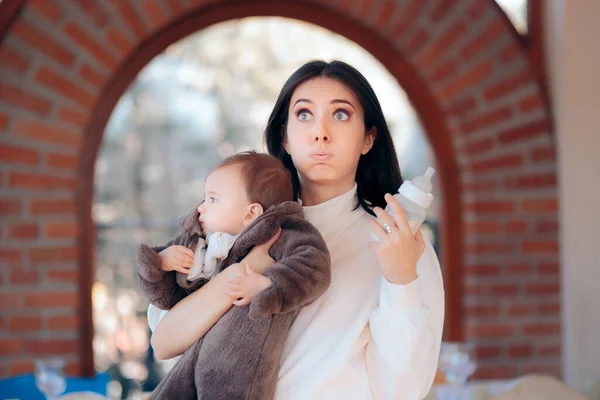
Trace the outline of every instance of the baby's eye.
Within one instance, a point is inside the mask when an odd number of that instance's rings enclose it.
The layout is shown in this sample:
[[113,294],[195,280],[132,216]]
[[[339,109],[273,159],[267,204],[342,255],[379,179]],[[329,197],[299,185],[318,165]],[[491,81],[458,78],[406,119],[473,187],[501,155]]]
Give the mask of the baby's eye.
[[216,202],[216,198],[214,197],[209,197],[209,201],[210,203],[214,203]]

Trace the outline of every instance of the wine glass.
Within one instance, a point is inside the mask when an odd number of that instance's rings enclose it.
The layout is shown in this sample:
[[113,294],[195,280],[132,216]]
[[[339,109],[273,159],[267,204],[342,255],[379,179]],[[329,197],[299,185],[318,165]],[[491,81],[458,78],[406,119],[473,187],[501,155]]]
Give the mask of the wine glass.
[[64,364],[64,360],[59,358],[52,358],[54,359],[36,360],[35,363],[35,378],[36,386],[45,396],[49,400],[56,400],[66,389],[66,381],[63,374]]
[[441,347],[439,365],[440,370],[443,372],[448,383],[448,387],[440,391],[438,398],[451,399],[465,398],[465,394],[462,389],[466,383],[470,375],[474,373],[476,369],[476,362],[474,354],[474,346],[470,343],[448,342],[443,342]]

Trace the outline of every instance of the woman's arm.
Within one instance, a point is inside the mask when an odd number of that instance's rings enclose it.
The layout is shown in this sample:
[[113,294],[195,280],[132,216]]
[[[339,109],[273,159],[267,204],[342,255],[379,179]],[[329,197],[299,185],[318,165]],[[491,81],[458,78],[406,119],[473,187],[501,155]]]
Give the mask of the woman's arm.
[[168,359],[180,355],[194,343],[205,335],[212,327],[231,307],[235,298],[227,295],[228,287],[228,281],[235,276],[245,274],[245,264],[251,264],[257,272],[261,272],[275,261],[268,254],[269,247],[279,238],[279,232],[270,240],[264,244],[255,246],[249,254],[244,258],[240,264],[233,264],[224,270],[199,289],[185,298],[174,306],[161,320],[151,338],[151,343],[156,355],[160,359]]
[[429,391],[436,373],[442,336],[444,316],[444,292],[439,262],[431,244],[426,240],[425,249],[417,265],[418,279],[405,285],[394,285],[383,279],[379,306],[370,317],[370,325],[372,339],[367,346],[367,365],[371,389],[375,399],[398,399],[417,400],[426,396]]

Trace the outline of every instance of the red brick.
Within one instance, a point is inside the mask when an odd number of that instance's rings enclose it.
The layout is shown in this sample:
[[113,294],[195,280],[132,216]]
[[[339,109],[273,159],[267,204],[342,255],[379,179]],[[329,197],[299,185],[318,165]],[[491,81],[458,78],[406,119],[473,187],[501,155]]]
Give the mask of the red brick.
[[538,349],[537,354],[543,357],[554,356],[560,356],[561,354],[561,346],[559,345],[546,345],[548,346],[543,346]]
[[509,178],[505,180],[505,186],[509,188],[519,188],[517,189],[529,188],[534,189],[532,188],[556,187],[556,174],[533,174],[529,175],[522,176],[515,178]]
[[21,200],[17,198],[0,198],[0,216],[21,215],[22,205]]
[[79,302],[78,293],[50,292],[43,292],[41,293],[30,293],[25,296],[25,306],[28,307],[50,308],[57,307],[77,307]]
[[492,190],[498,185],[492,181],[474,181],[470,182],[462,182],[462,190],[466,192],[488,192]]
[[538,265],[538,273],[543,274],[548,274],[552,275],[559,274],[559,265],[556,263],[542,263]]
[[514,328],[510,325],[504,324],[491,324],[489,325],[475,325],[467,326],[467,335],[477,338],[505,338],[513,336],[514,332]]
[[509,316],[520,316],[529,315],[533,313],[534,311],[533,307],[529,305],[515,304],[509,306],[507,311]]
[[71,361],[66,363],[65,368],[65,374],[68,376],[80,376],[81,374],[81,366],[79,362],[77,361]]
[[28,209],[30,214],[34,216],[47,215],[74,214],[75,210],[75,203],[74,199],[62,198],[60,199],[35,199],[30,201]]
[[467,317],[494,317],[499,315],[500,311],[498,306],[485,306],[477,305],[475,306],[466,306],[466,313]]
[[[504,366],[478,366],[477,371],[473,374],[472,379],[483,380],[492,380],[507,379],[514,378],[515,372],[512,367]],[[485,4],[485,2],[477,1],[476,0],[475,4]]]
[[8,144],[4,144],[0,143],[0,157],[3,163],[9,163],[31,165],[38,165],[40,158],[39,152],[36,150],[27,149],[20,147],[13,146]]
[[94,86],[99,89],[103,88],[106,82],[106,78],[99,72],[89,65],[85,64],[80,68],[79,72],[79,76]]
[[55,269],[47,271],[46,275],[49,281],[53,281],[60,282],[68,282],[73,283],[77,282],[79,278],[79,274],[77,270],[53,270]]
[[79,161],[78,157],[53,153],[47,154],[46,162],[46,166],[52,168],[59,168],[63,169],[74,170],[78,169],[79,165]]
[[523,242],[521,246],[523,253],[528,254],[551,254],[555,255],[558,254],[558,243],[555,241],[543,241],[533,242],[527,241]]
[[[383,30],[387,27],[391,17],[394,13],[396,9],[396,5],[395,1],[391,0],[385,0],[379,15],[377,19],[376,26]],[[181,14],[181,10],[174,10],[175,5],[173,3],[171,6],[175,15]],[[365,4],[369,4],[366,1]],[[172,4],[174,1],[171,1]]]
[[543,108],[543,102],[539,94],[535,94],[522,99],[519,103],[519,107],[520,111],[525,112],[529,112],[535,110],[537,110]]
[[518,286],[515,284],[498,284],[491,286],[490,291],[492,295],[497,296],[505,296],[503,295],[511,296],[516,295],[518,292]]
[[12,331],[33,331],[41,329],[41,317],[37,316],[15,316],[9,318],[9,329]]
[[506,265],[505,270],[506,273],[512,275],[526,275],[532,272],[533,268],[529,265],[528,264],[516,263],[510,263]]
[[460,116],[474,109],[476,105],[476,101],[471,97],[467,97],[460,100],[451,105],[446,110],[449,115],[454,116]]
[[130,28],[135,35],[137,40],[145,38],[146,33],[146,29],[142,20],[132,4],[128,2],[124,2],[120,0],[111,0],[110,2],[114,7],[117,11],[117,13]]
[[0,262],[13,263],[20,263],[21,261],[21,253],[20,249],[6,248],[0,248]]
[[105,39],[115,47],[122,54],[128,54],[132,50],[134,46],[121,30],[116,27],[112,26],[107,31],[105,35]]
[[494,148],[494,140],[490,138],[484,138],[486,139],[475,140],[468,142],[463,150],[464,153],[469,155],[486,153]]
[[555,157],[555,149],[553,148],[536,148],[538,149],[533,149],[531,152],[531,157],[533,161],[537,162],[554,161]]
[[155,29],[160,26],[163,25],[166,19],[166,14],[164,10],[162,10],[160,6],[153,0],[146,0],[142,5],[144,12],[150,19],[152,25],[152,29]]
[[500,232],[500,226],[498,222],[490,221],[477,221],[465,224],[465,234],[492,234]]
[[98,5],[97,0],[89,0],[85,1],[80,1],[76,2],[76,3],[90,19],[96,27],[101,28],[105,27],[109,21],[109,16],[103,8]]
[[475,348],[475,353],[476,359],[480,360],[483,359],[493,359],[498,357],[501,353],[501,348],[498,346],[486,346],[480,345]]
[[481,201],[474,203],[467,203],[465,206],[465,210],[470,212],[481,213],[490,213],[494,214],[503,213],[510,213],[514,211],[515,207],[513,201]]
[[18,223],[12,224],[9,228],[9,236],[14,239],[33,239],[38,238],[39,232],[38,225],[34,223]]
[[11,376],[25,374],[33,373],[35,369],[34,361],[29,360],[17,360],[13,361],[10,361],[9,365],[8,374]]
[[429,35],[425,29],[419,28],[415,34],[411,38],[408,42],[405,48],[407,53],[412,54],[417,52],[422,49],[429,39]]
[[452,80],[451,82],[442,89],[437,92],[437,96],[441,102],[445,102],[453,98],[465,90],[465,89],[476,85],[490,75],[493,71],[493,65],[491,61],[487,60]]
[[70,339],[54,339],[52,340],[25,340],[24,345],[28,352],[35,355],[54,355],[77,354],[79,349],[80,344],[78,340]]
[[11,284],[34,284],[39,283],[39,271],[22,270],[18,269],[14,269],[10,271],[9,280]]
[[533,138],[541,135],[548,134],[548,126],[547,121],[543,120],[524,125],[519,127],[510,129],[505,131],[498,134],[498,138],[501,143],[513,143],[519,141]]
[[80,104],[90,109],[95,105],[96,101],[95,96],[84,90],[80,86],[54,71],[46,66],[41,66],[34,76],[34,80],[38,83],[51,89],[67,98],[73,100],[76,104]]
[[5,114],[0,112],[0,134],[5,133],[6,129],[7,130],[9,119],[8,115]]
[[79,328],[79,318],[75,316],[54,316],[52,317],[48,317],[46,324],[47,328],[51,330],[64,330],[71,331],[75,330]]
[[[179,16],[184,10],[180,2],[180,0],[167,0],[167,3],[170,8],[172,15],[177,16]],[[391,12],[391,10],[387,9],[384,5],[384,8],[382,12],[384,11]],[[387,3],[392,3],[391,0],[388,0]],[[379,26],[383,26],[380,24],[376,25]]]
[[466,248],[468,253],[477,254],[501,254],[510,253],[513,249],[513,245],[506,243],[489,243],[482,242],[478,243],[471,243],[467,244]]
[[78,24],[74,22],[67,24],[63,30],[68,37],[83,50],[87,52],[98,61],[110,70],[114,70],[118,63],[117,59],[112,56],[101,44],[96,41],[94,37]]
[[8,85],[5,83],[0,82],[0,100],[3,100],[15,106],[29,110],[41,115],[47,115],[49,112],[51,107],[51,103],[41,96],[27,93],[22,91],[18,88]]
[[14,133],[19,136],[35,139],[44,142],[76,147],[80,147],[82,143],[82,135],[62,129],[55,128],[46,124],[28,119],[18,118],[14,124]]
[[0,339],[0,355],[5,355],[22,353],[23,349],[23,342],[19,339]]
[[60,43],[52,39],[51,35],[46,34],[40,31],[22,19],[18,19],[11,29],[18,37],[42,53],[46,55],[58,63],[65,68],[69,68],[74,64],[75,56]]
[[4,310],[19,309],[22,307],[22,295],[19,293],[0,293],[0,310]]
[[468,8],[467,13],[473,20],[478,20],[484,13],[488,7],[488,4],[484,2],[476,1]]
[[560,324],[528,324],[530,325],[525,325],[523,330],[526,335],[531,336],[550,336],[560,334],[561,329],[560,328]]
[[535,229],[537,233],[556,233],[558,232],[559,226],[557,221],[542,221],[537,223]]
[[527,229],[527,224],[523,221],[509,221],[508,223],[507,221],[505,228],[507,232],[512,233],[524,233]]
[[545,361],[541,364],[529,364],[521,366],[519,375],[537,374],[550,375],[560,379],[562,375],[562,370],[561,366],[559,362],[551,363]]
[[430,78],[431,82],[438,83],[442,81],[456,73],[457,67],[453,60],[447,60],[434,70],[432,72]]
[[[436,5],[430,14],[430,18],[433,23],[439,23],[452,7],[458,3],[454,0],[440,0]],[[448,33],[444,34],[447,35]]]
[[58,112],[58,117],[61,121],[65,122],[70,123],[79,127],[82,127],[86,125],[88,120],[88,115],[79,111],[67,108],[61,108]]
[[419,0],[413,0],[403,12],[402,12],[400,20],[396,24],[392,32],[393,38],[399,38],[405,34],[408,27],[412,25],[418,18],[426,2]]
[[10,68],[15,71],[21,73],[25,72],[29,68],[30,64],[29,60],[24,56],[17,52],[5,46],[0,48],[0,65]]
[[528,284],[526,290],[527,294],[534,295],[552,295],[560,293],[560,285],[556,283],[537,283],[535,284]]
[[468,44],[461,52],[461,56],[466,60],[468,60],[480,53],[492,43],[501,36],[505,29],[503,21],[499,18],[495,18],[492,23],[492,24],[485,28],[483,32],[475,36],[475,39]]
[[553,303],[549,304],[539,304],[537,310],[539,314],[548,314],[559,315],[561,311],[561,305],[558,303]]
[[56,22],[60,20],[62,16],[62,12],[54,2],[46,0],[30,0],[28,3],[28,7],[30,7],[47,19],[52,22]]
[[467,134],[479,131],[486,128],[493,127],[495,124],[509,120],[512,114],[511,109],[507,107],[503,107],[488,112],[473,119],[467,122],[463,123],[463,132]]
[[532,355],[533,351],[531,345],[523,344],[519,345],[511,345],[507,350],[507,354],[512,358],[528,358]]
[[74,247],[47,247],[45,248],[33,248],[29,250],[29,258],[31,262],[47,262],[70,261],[76,261],[78,253],[78,248]]
[[534,199],[524,200],[522,203],[522,208],[524,212],[531,213],[556,213],[558,209],[558,202],[556,198],[547,198],[545,199]]
[[500,61],[504,64],[508,64],[517,58],[523,53],[518,43],[511,40],[509,44],[505,48],[500,51],[499,55]]
[[500,169],[502,170],[511,168],[515,168],[519,167],[523,165],[523,159],[522,155],[518,154],[510,154],[508,155],[499,156],[481,161],[472,162],[470,166],[470,170],[474,172],[486,172]]
[[50,189],[62,189],[75,190],[77,183],[75,179],[58,177],[48,174],[39,174],[15,172],[11,172],[9,175],[9,186],[13,188],[17,188],[37,190]]
[[484,96],[487,101],[492,101],[505,95],[515,91],[515,90],[528,83],[533,81],[529,69],[525,69],[516,75],[508,78],[500,82],[494,84],[484,89]]
[[46,224],[45,235],[46,237],[51,238],[76,237],[79,232],[79,226],[77,222],[50,222]]
[[470,276],[476,275],[477,276],[485,276],[496,275],[500,273],[500,266],[493,264],[478,264],[474,265],[467,265],[465,268],[465,273]]

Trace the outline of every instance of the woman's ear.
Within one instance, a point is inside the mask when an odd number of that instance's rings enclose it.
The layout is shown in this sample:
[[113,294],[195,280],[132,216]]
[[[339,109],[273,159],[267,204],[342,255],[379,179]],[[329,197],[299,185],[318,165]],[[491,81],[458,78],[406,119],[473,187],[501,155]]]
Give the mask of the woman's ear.
[[253,203],[247,207],[247,211],[245,216],[244,219],[244,226],[246,226],[250,225],[250,224],[264,213],[263,207],[259,204],[257,203]]
[[373,146],[377,134],[377,130],[375,126],[374,126],[365,133],[363,148],[361,154],[364,155],[368,153],[371,149]]
[[282,142],[283,147],[288,154],[289,154],[288,144],[286,130],[285,124],[281,126],[281,130]]

